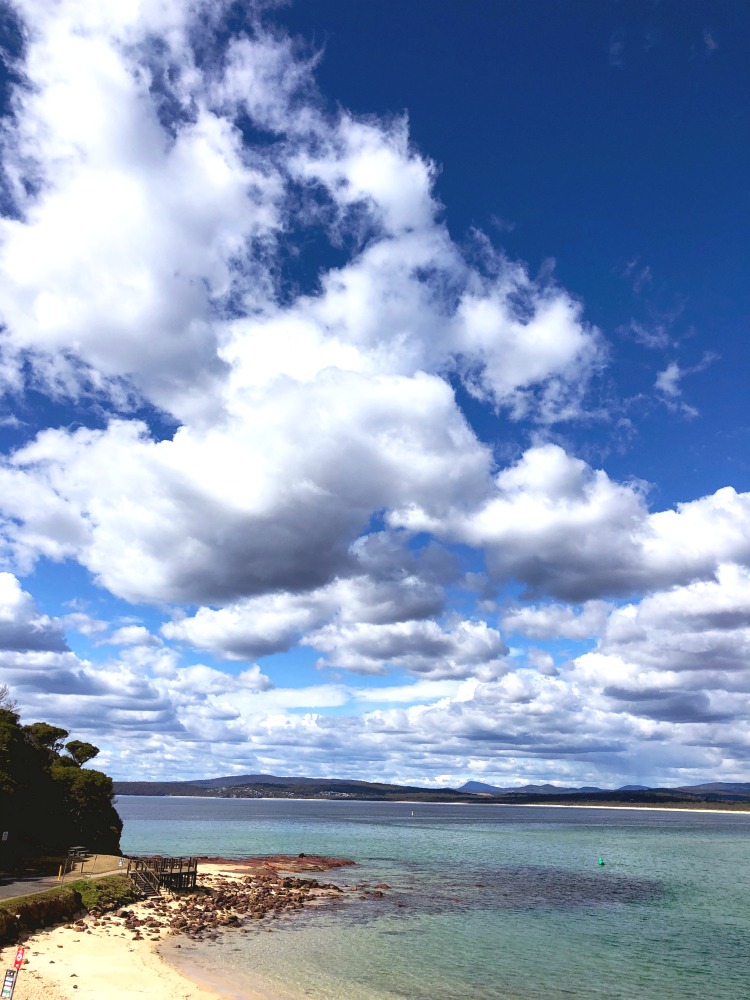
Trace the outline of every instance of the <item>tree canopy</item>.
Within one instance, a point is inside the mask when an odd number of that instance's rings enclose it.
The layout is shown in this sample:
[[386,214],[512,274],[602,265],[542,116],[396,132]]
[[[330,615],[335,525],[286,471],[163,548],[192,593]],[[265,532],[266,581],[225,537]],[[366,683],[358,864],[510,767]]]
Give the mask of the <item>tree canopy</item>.
[[45,722],[22,725],[7,687],[0,686],[0,832],[9,832],[6,850],[16,853],[39,847],[61,849],[80,844],[103,853],[118,853],[122,823],[113,805],[112,779],[102,772],[82,767],[99,753],[98,747],[75,739],[65,743],[68,731]]
[[72,740],[65,744],[65,748],[76,763],[81,766],[98,755],[99,749],[91,744],[76,740]]

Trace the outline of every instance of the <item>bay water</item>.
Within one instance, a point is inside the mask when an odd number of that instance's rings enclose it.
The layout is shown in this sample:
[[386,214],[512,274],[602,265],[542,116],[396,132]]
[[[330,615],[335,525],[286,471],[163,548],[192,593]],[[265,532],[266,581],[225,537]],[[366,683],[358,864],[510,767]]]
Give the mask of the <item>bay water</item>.
[[358,865],[318,876],[343,886],[388,883],[383,900],[347,892],[344,903],[270,921],[253,922],[252,933],[227,932],[217,941],[167,946],[167,957],[240,999],[260,984],[275,996],[321,1000],[628,1000],[735,1000],[750,996],[750,815],[730,812],[389,803],[331,800],[163,798],[126,796],[115,803],[124,821],[122,848],[125,854],[205,855],[232,858],[261,854],[319,854],[351,858]]

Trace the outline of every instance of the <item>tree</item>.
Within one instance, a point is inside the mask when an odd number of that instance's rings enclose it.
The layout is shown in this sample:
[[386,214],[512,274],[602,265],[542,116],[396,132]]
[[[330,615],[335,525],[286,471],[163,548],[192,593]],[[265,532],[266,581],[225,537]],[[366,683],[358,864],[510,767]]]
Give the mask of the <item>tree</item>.
[[4,685],[0,685],[0,710],[4,710],[15,711],[17,705],[11,699],[8,686],[3,684]]
[[111,778],[102,772],[81,766],[100,752],[94,745],[77,740],[68,741],[63,754],[63,743],[69,731],[45,722],[22,725],[7,688],[0,686],[0,813],[3,829],[10,832],[8,847],[17,854],[36,847],[65,849],[74,844],[83,844],[102,853],[119,853],[119,838],[123,824],[113,805],[114,797]]
[[5,694],[0,702],[0,813],[4,818],[10,816],[12,800],[18,788],[19,766],[25,741],[22,734],[17,713],[10,707],[12,703]]
[[71,740],[64,746],[75,762],[80,766],[97,756],[100,751],[97,747],[89,743],[76,740]]
[[63,741],[69,734],[67,730],[42,722],[37,722],[23,727],[33,745],[41,750],[47,751],[53,758],[59,755],[63,745]]
[[83,844],[102,853],[118,853],[122,822],[113,805],[112,779],[101,771],[65,766],[63,757],[52,766],[52,775],[60,803],[58,818],[57,840],[60,845]]

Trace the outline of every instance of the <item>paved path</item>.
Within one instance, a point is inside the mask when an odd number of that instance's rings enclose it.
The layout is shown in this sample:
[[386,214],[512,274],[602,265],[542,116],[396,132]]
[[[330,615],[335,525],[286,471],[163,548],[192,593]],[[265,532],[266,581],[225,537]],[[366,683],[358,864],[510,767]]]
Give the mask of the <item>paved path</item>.
[[94,874],[75,872],[68,873],[63,882],[58,882],[58,876],[16,876],[5,873],[0,873],[0,900],[43,891],[68,883],[82,877],[87,878],[97,878],[105,875],[119,873],[123,870],[118,868]]
[[57,876],[46,876],[42,877],[32,876],[14,877],[3,873],[0,877],[0,899],[5,899],[21,895],[43,891],[58,885]]

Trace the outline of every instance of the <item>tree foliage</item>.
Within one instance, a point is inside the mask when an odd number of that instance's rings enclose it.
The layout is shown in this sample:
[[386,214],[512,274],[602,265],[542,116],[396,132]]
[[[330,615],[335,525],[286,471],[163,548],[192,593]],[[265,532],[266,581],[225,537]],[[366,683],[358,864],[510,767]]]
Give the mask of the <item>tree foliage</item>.
[[22,725],[7,688],[0,688],[0,811],[2,831],[10,832],[6,849],[17,853],[36,846],[61,850],[79,844],[102,853],[118,853],[122,823],[113,805],[112,779],[102,772],[81,766],[98,754],[98,747],[73,739],[63,747],[68,731],[44,722]]
[[65,744],[66,749],[77,765],[81,766],[98,755],[99,749],[92,744],[76,740],[72,740]]

